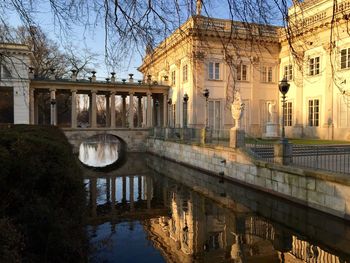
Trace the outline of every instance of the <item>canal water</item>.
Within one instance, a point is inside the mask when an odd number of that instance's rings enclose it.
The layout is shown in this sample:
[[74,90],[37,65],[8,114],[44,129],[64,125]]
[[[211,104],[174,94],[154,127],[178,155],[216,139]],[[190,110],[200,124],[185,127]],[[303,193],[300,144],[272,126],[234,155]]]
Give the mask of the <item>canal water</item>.
[[263,262],[289,262],[338,263],[350,262],[350,226],[342,220],[251,189],[222,179],[151,155],[141,154],[129,154],[124,164],[117,169],[108,173],[85,169],[85,183],[88,194],[87,203],[89,210],[87,230],[90,238],[90,249],[89,262],[182,262]]

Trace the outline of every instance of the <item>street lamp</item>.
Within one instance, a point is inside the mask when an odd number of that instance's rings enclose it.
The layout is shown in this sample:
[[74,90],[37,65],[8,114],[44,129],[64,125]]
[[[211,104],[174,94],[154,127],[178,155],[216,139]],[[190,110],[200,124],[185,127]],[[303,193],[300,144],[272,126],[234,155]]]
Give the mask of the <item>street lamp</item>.
[[290,85],[288,82],[286,77],[284,77],[280,83],[279,86],[279,91],[281,92],[282,96],[282,131],[281,138],[282,142],[287,142],[286,138],[285,137],[285,121],[284,116],[286,104],[286,95],[289,89]]
[[208,89],[206,88],[203,92],[203,96],[204,96],[206,100],[205,111],[205,128],[209,127],[208,126],[208,102],[209,94],[210,94]]
[[183,97],[183,127],[186,128],[187,128],[187,103],[189,99],[189,97],[187,93],[185,93]]

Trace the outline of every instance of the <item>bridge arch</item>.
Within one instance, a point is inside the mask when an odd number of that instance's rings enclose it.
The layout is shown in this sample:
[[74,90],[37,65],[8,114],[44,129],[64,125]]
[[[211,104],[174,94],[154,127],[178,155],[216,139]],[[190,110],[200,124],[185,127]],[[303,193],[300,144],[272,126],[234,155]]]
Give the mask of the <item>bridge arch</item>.
[[108,134],[116,137],[120,139],[120,141],[124,143],[126,153],[127,152],[144,152],[146,149],[146,140],[149,134],[149,129],[63,129],[63,131],[69,141],[73,147],[73,152],[78,154],[79,148],[81,143],[91,137],[97,135],[104,135]]

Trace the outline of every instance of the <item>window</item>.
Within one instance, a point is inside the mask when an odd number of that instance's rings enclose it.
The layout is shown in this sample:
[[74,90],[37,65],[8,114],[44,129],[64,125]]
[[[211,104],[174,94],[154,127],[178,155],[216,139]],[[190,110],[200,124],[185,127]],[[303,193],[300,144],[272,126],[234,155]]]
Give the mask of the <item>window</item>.
[[309,99],[308,106],[309,113],[308,116],[308,122],[309,126],[319,126],[319,100],[317,99],[311,99],[310,101]]
[[220,78],[220,63],[214,62],[209,62],[208,75],[209,79],[212,80],[219,80]]
[[261,72],[261,81],[264,82],[269,82],[269,83],[273,82],[273,71],[272,67],[263,66]]
[[11,78],[11,74],[8,68],[4,65],[0,65],[1,66],[0,70],[1,74],[0,78]]
[[350,48],[345,49],[341,50],[341,63],[340,61],[341,69],[343,69],[350,68]]
[[175,70],[171,72],[171,85],[174,86],[176,85],[176,74]]
[[284,77],[289,81],[291,81],[293,78],[293,69],[292,65],[288,65],[284,66]]
[[313,76],[316,75],[320,74],[320,57],[314,57],[309,60],[309,75]]
[[292,102],[286,102],[286,103],[283,114],[284,114],[284,126],[292,126]]
[[183,66],[183,82],[187,82],[188,80],[188,65],[187,64]]
[[241,64],[239,66],[238,64],[237,71],[237,80],[240,81],[247,81],[247,65]]
[[208,104],[208,115],[209,127],[214,130],[219,130],[221,125],[221,112],[220,101],[209,101]]

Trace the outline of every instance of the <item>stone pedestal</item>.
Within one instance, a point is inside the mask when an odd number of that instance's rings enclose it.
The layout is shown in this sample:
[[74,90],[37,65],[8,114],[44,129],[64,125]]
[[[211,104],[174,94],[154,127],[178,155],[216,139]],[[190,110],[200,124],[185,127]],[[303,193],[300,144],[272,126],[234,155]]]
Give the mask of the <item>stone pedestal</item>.
[[244,130],[237,129],[235,128],[231,128],[230,131],[230,142],[229,146],[233,148],[238,148],[244,146],[244,142],[245,134]]
[[292,164],[292,144],[287,142],[288,141],[282,141],[279,143],[274,145],[274,159],[275,163],[283,165],[288,165]]
[[266,133],[264,134],[263,135],[264,138],[278,138],[277,129],[278,128],[276,123],[271,122],[267,122],[266,125]]
[[210,143],[212,141],[212,137],[211,130],[208,128],[202,128],[200,131],[200,143],[203,144]]

